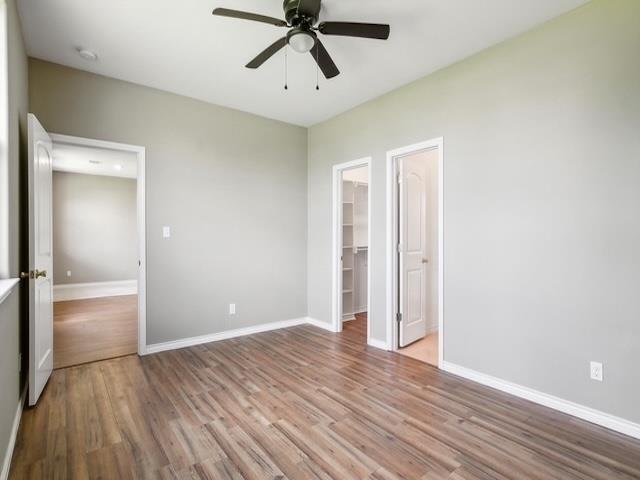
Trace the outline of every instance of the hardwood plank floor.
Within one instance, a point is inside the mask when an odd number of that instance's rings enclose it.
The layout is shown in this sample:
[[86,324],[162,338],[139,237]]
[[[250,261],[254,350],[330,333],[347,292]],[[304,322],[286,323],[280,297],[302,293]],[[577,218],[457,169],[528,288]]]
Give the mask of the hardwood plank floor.
[[137,295],[120,296],[68,301],[54,303],[54,368],[60,368],[137,353]]
[[59,478],[272,479],[478,479],[640,479],[640,442],[554,411],[441,372],[414,359],[368,347],[364,340],[365,331],[356,324],[335,335],[307,325],[151,355],[146,357],[129,356],[55,371],[38,406],[24,412],[9,478]]

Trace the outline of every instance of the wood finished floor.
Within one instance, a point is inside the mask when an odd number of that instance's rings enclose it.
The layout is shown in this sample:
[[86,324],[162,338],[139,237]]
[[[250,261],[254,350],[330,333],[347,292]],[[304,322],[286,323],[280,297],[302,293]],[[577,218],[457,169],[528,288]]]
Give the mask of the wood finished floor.
[[356,324],[337,335],[306,325],[142,357],[130,356],[55,371],[38,406],[24,412],[9,478],[96,478],[234,479],[425,479],[640,479],[640,442],[573,418],[444,373],[420,361],[365,346],[366,331]]
[[137,295],[111,297],[66,301],[54,303],[54,368],[60,368],[137,353]]

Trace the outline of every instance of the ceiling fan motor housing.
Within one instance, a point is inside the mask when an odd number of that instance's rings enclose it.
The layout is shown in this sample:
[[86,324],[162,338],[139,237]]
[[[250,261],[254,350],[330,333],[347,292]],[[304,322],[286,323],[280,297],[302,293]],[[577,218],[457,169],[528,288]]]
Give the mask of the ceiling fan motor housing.
[[301,0],[284,0],[283,7],[285,15],[286,20],[290,25],[297,26],[302,24],[306,24],[310,27],[316,24],[318,20],[318,16],[310,17],[312,16],[298,16],[298,7]]

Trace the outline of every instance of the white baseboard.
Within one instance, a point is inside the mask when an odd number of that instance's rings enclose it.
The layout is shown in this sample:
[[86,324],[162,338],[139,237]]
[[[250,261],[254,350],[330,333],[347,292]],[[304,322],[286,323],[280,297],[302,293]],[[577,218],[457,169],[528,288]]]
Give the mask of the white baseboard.
[[133,295],[137,294],[137,280],[125,280],[123,281],[99,282],[90,283],[62,284],[53,286],[53,301],[55,302],[84,299],[116,296],[125,295]]
[[445,371],[510,394],[582,419],[632,437],[640,439],[640,425],[613,415],[541,392],[460,366],[444,361],[440,368]]
[[336,333],[336,331],[331,323],[324,322],[310,317],[306,317],[306,323],[313,326],[326,330],[330,332]]
[[437,324],[435,325],[427,326],[426,333],[426,335],[430,335],[437,332],[439,328]]
[[376,339],[370,338],[368,341],[368,345],[373,347],[387,351],[389,350],[387,343]]
[[0,473],[0,480],[8,480],[12,457],[15,446],[21,418],[26,396],[27,388],[25,385],[18,404],[15,414],[9,441]]
[[308,318],[301,318],[259,325],[210,334],[149,345],[146,348],[146,354],[150,354],[208,343],[259,333],[306,324]]

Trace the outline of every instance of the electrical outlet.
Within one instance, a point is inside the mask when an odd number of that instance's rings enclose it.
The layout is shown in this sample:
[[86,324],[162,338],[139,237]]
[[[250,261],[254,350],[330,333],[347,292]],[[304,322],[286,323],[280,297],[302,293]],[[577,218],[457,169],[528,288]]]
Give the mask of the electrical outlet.
[[170,226],[163,226],[162,231],[163,238],[165,238],[166,239],[171,237],[171,230]]
[[232,303],[233,304],[229,304],[229,314],[231,315],[235,315],[236,313],[236,304]]
[[590,364],[590,379],[602,382],[603,380],[603,364],[598,362],[591,361]]

